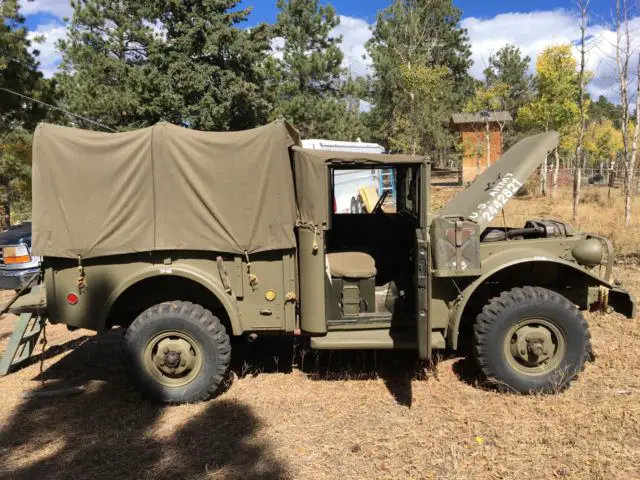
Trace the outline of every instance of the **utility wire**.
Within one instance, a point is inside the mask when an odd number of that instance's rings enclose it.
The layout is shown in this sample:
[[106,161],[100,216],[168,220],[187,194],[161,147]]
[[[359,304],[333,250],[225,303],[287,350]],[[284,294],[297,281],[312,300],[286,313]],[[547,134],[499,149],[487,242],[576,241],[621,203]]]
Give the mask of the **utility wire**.
[[13,94],[34,102],[44,105],[53,109],[58,110],[71,116],[78,118],[96,125],[101,127],[112,132],[117,133],[117,131],[109,127],[98,122],[66,110],[62,108],[55,106],[39,100],[17,92],[11,90],[0,86],[0,90]]

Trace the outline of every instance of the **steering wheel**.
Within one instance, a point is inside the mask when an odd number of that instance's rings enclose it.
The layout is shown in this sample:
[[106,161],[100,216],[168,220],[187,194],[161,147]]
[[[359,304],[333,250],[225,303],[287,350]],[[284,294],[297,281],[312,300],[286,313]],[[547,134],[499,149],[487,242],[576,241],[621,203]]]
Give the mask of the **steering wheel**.
[[372,210],[372,214],[377,214],[383,212],[382,207],[383,204],[386,198],[389,194],[389,190],[385,190],[379,198],[376,204]]

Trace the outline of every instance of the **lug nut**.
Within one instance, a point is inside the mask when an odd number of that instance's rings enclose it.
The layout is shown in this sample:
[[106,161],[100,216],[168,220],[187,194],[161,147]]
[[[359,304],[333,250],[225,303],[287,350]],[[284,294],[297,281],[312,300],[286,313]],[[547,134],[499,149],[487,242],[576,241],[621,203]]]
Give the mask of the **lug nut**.
[[164,354],[168,354],[169,352],[169,351],[168,347],[164,347],[163,352]]
[[186,360],[182,359],[180,363],[180,365],[181,367],[185,367],[186,365]]

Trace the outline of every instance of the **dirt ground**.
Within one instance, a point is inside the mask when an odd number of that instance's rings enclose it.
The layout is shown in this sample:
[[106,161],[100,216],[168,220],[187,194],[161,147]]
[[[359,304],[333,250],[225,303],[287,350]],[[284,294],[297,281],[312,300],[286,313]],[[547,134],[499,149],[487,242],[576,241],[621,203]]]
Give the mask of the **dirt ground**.
[[[368,352],[308,354],[291,369],[293,344],[267,342],[261,339],[252,345],[238,344],[234,352],[233,380],[221,397],[203,404],[168,407],[153,406],[141,398],[127,377],[120,348],[120,331],[97,337],[86,331],[68,332],[64,326],[50,326],[42,376],[38,354],[30,365],[0,380],[0,478],[15,479],[163,479],[329,479],[333,478],[382,479],[640,479],[640,355],[640,321],[588,313],[596,358],[567,392],[552,396],[522,396],[503,394],[479,386],[474,364],[464,357],[442,354],[434,367],[426,371],[419,369],[413,357],[391,352]],[[26,391],[82,385],[87,391],[74,396],[51,398],[22,398]],[[640,297],[640,267],[619,264],[615,272],[634,294]],[[0,348],[7,344],[14,318],[0,320]],[[632,245],[625,233],[623,245]],[[530,213],[545,206],[530,206]]]

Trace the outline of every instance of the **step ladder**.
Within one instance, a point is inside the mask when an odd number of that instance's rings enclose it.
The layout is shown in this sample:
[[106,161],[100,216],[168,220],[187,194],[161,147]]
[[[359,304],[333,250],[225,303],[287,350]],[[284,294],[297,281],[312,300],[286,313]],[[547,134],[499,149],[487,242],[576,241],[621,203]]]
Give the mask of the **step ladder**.
[[0,377],[8,374],[14,366],[18,365],[30,358],[34,351],[41,333],[45,326],[47,319],[46,298],[41,285],[33,289],[31,293],[19,297],[15,302],[7,311],[18,316],[11,338],[0,360]]
[[0,360],[0,376],[5,376],[10,372],[11,368],[20,364],[30,358],[35,349],[39,337],[46,321],[46,318],[32,313],[21,313],[17,321],[13,333],[3,355]]
[[382,168],[378,176],[378,192],[381,197],[385,191],[389,192],[385,200],[385,205],[389,205],[396,206],[396,189],[395,170],[391,168]]

